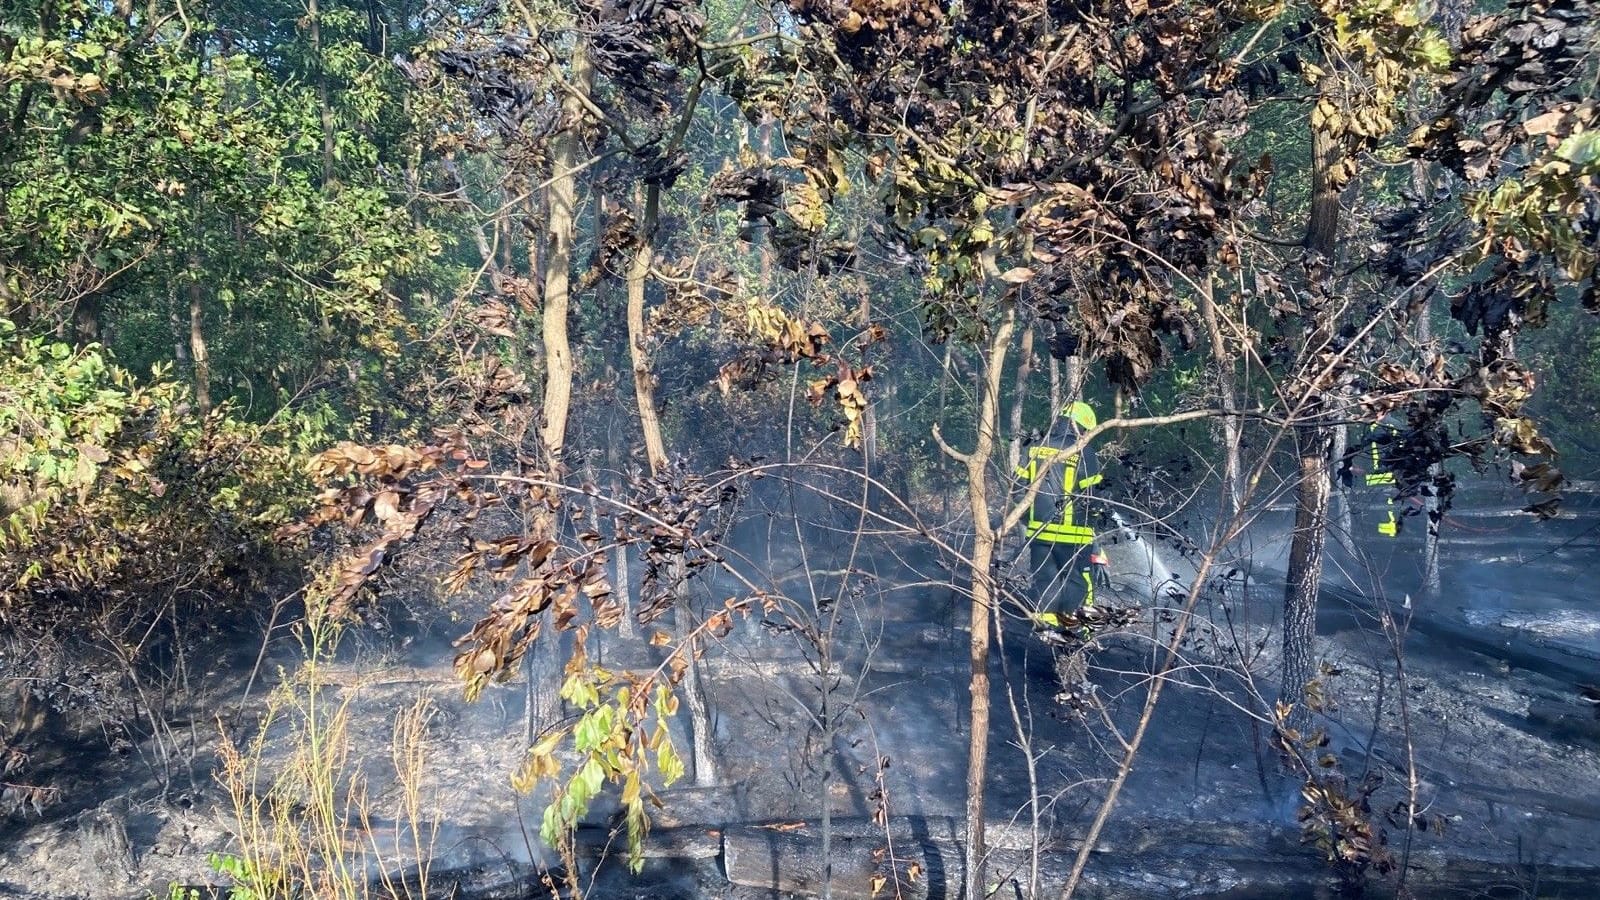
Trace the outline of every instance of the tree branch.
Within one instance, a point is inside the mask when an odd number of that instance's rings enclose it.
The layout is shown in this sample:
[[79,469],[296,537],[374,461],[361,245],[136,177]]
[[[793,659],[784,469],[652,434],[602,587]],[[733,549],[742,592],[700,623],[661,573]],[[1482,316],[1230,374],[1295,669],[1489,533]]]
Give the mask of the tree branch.
[[964,464],[970,463],[972,454],[959,451],[948,444],[942,436],[938,422],[932,425],[932,435],[940,448],[953,459]]

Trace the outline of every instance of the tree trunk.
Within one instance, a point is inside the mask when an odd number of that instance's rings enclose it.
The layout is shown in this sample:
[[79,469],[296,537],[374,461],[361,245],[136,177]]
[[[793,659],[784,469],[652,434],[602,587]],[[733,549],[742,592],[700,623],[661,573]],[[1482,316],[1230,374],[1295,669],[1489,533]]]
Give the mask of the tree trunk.
[[637,632],[633,607],[628,547],[623,545],[624,536],[620,518],[613,518],[614,538],[617,545],[615,565],[615,586],[618,602],[621,608],[622,620],[618,628],[619,636],[626,639],[637,638]]
[[171,331],[173,343],[174,359],[180,370],[188,369],[190,365],[189,339],[180,310],[176,281],[169,280],[168,311],[169,327]]
[[[1351,494],[1336,476],[1337,468],[1330,470],[1329,500],[1330,524],[1336,540],[1353,555],[1357,552],[1351,505]],[[1330,427],[1331,439],[1329,454],[1331,467],[1342,467],[1344,458],[1349,451],[1349,432],[1347,426],[1342,424]]]
[[1331,262],[1336,248],[1341,209],[1339,189],[1333,178],[1333,170],[1342,157],[1337,138],[1325,130],[1312,129],[1313,158],[1312,191],[1310,215],[1304,246],[1308,252]]
[[[938,397],[938,414],[935,421],[944,421],[947,409],[949,382],[952,374],[954,342],[946,340],[940,373]],[[947,523],[950,519],[950,501],[951,493],[950,486],[954,479],[950,477],[947,460],[941,457],[938,461],[936,473],[939,481],[938,487],[941,503],[940,521]]]
[[[644,208],[626,281],[628,339],[637,405],[649,463],[654,474],[661,475],[668,463],[661,425],[654,398],[654,380],[647,342],[644,318],[647,282],[653,259],[653,244],[660,203],[660,187],[654,184],[646,186]],[[718,769],[715,757],[713,729],[704,690],[702,664],[698,659],[691,659],[688,672],[682,684],[686,705],[689,711],[693,748],[694,782],[701,787],[718,784]],[[681,560],[674,560],[670,575],[675,593],[674,619],[680,640],[686,638],[690,628],[687,592]]]
[[[563,454],[570,409],[573,368],[567,321],[570,302],[571,265],[576,224],[576,161],[580,150],[584,108],[570,93],[562,102],[561,130],[552,141],[551,166],[552,174],[548,189],[547,260],[541,311],[544,382],[543,420],[540,426],[541,460],[549,480],[560,481],[563,476]],[[537,641],[528,656],[528,682],[525,712],[525,736],[530,739],[551,715],[560,714],[559,701],[553,701],[553,710],[542,708],[549,691],[536,690],[535,685],[559,678],[558,641]],[[580,41],[574,50],[569,75],[577,90],[588,92],[593,80],[585,45]],[[554,538],[559,530],[559,518],[541,504],[535,504],[529,513],[530,532]],[[538,265],[538,240],[527,241],[530,269]]]
[[644,318],[647,280],[653,261],[653,239],[659,208],[659,186],[648,185],[645,193],[644,208],[626,281],[628,339],[636,401],[645,444],[647,458],[653,472],[658,473],[666,466],[667,460],[662,429],[654,398],[654,378],[647,343]]
[[[1310,720],[1302,698],[1314,672],[1316,607],[1320,588],[1326,535],[1330,476],[1328,454],[1333,438],[1326,427],[1314,424],[1297,427],[1296,441],[1299,464],[1295,528],[1291,545],[1285,594],[1281,699],[1295,705],[1294,722],[1302,726]],[[1341,155],[1337,140],[1325,130],[1313,129],[1313,182],[1312,203],[1305,244],[1309,256],[1331,263],[1336,245],[1340,214],[1340,196],[1331,174]],[[1313,351],[1324,344],[1333,330],[1325,312],[1315,310],[1304,348]],[[1313,396],[1300,405],[1300,415],[1315,418],[1322,414],[1321,398]],[[1316,384],[1306,390],[1318,391]]]
[[78,343],[82,344],[97,343],[101,341],[102,331],[100,318],[101,302],[98,291],[93,291],[79,298],[73,308],[73,333]]
[[[1443,469],[1441,464],[1435,463],[1428,468],[1429,488],[1423,499],[1424,509],[1423,523],[1424,535],[1421,581],[1423,597],[1436,599],[1441,593],[1441,574],[1439,564],[1439,545],[1443,522],[1436,490]],[[1436,20],[1444,34],[1451,40],[1453,49],[1457,46],[1465,5],[1457,0],[1448,0],[1437,9]],[[1427,349],[1433,342],[1429,300],[1433,292],[1431,288],[1418,305],[1414,331],[1419,346]],[[1433,191],[1432,162],[1417,160],[1412,163],[1412,191],[1418,198],[1427,198]],[[1412,94],[1414,101],[1416,92],[1413,87]]]
[[1205,322],[1214,360],[1217,367],[1216,390],[1219,406],[1225,413],[1220,422],[1223,449],[1221,521],[1230,521],[1240,512],[1244,494],[1243,473],[1241,461],[1242,420],[1235,414],[1238,410],[1237,381],[1233,355],[1229,352],[1222,333],[1220,315],[1211,293],[1208,289],[1201,298],[1202,315]]
[[[1006,479],[1005,483],[1012,486],[1016,483],[1014,474],[1020,466],[1022,448],[1023,416],[1034,365],[1035,328],[1028,326],[1023,329],[1019,351],[1019,362],[1009,418]],[[997,537],[1003,558],[1011,553],[1007,546],[1008,535],[1002,534]],[[1020,551],[1026,552],[1019,533],[1016,544]],[[1005,501],[1009,505],[1011,498],[1009,490]]]
[[[758,288],[762,297],[770,297],[773,278],[773,255],[770,236],[771,226],[762,225],[754,231],[757,238],[758,264]],[[770,116],[763,116],[760,128],[760,162],[764,170],[770,166],[771,160],[773,121]]]
[[1020,465],[1020,457],[1022,445],[1022,420],[1034,363],[1034,347],[1035,331],[1031,326],[1024,329],[1021,339],[1018,368],[1009,425],[1008,472],[1015,472]]
[[196,258],[191,260],[191,279],[188,287],[189,301],[189,352],[192,360],[196,408],[203,415],[210,412],[212,405],[210,390],[211,373],[208,352],[203,329],[203,290],[199,281],[200,261]]
[[1001,382],[1006,354],[1015,326],[1016,310],[1008,304],[988,349],[977,423],[976,444],[966,460],[969,501],[974,528],[974,542],[971,566],[972,600],[970,623],[970,724],[965,833],[967,859],[966,900],[983,900],[986,891],[985,800],[990,713],[989,655],[991,639],[990,624],[996,599],[991,575],[997,541],[987,491],[987,476],[997,438]]
[[1302,724],[1309,718],[1304,713],[1304,690],[1314,676],[1315,664],[1314,640],[1316,612],[1324,552],[1329,486],[1327,459],[1327,429],[1307,427],[1298,429],[1296,437],[1299,462],[1299,479],[1295,524],[1288,566],[1283,637],[1282,700],[1296,704],[1295,721]]
[[[1441,464],[1435,462],[1428,470],[1430,484],[1428,492],[1424,497],[1424,543],[1422,565],[1422,594],[1429,599],[1437,598],[1441,592],[1441,574],[1439,560],[1440,542],[1443,520],[1440,514],[1440,502],[1436,492],[1439,479],[1443,469]],[[1432,343],[1432,331],[1428,305],[1424,304],[1418,314],[1415,331],[1419,344],[1426,346]]]
[[[714,732],[704,682],[704,667],[701,660],[692,658],[683,682],[685,704],[689,710],[692,748],[693,778],[695,786],[710,787],[719,784],[719,769],[716,759]],[[686,636],[692,624],[692,618],[687,602],[687,591],[681,589],[674,606],[675,621],[680,638]],[[681,560],[674,565],[675,582],[685,588]]]
[[333,176],[335,141],[335,130],[322,51],[319,8],[319,0],[309,0],[307,15],[310,41],[312,46],[313,64],[316,69],[317,91],[322,139],[322,162],[321,181],[324,188],[330,186]]
[[[584,108],[576,95],[568,94],[562,101],[562,132],[554,139],[551,159],[552,177],[548,193],[548,251],[542,313],[542,333],[545,359],[544,418],[541,434],[546,464],[552,477],[559,477],[570,408],[574,364],[568,334],[571,270],[576,219],[576,167],[580,150]],[[593,73],[584,44],[580,41],[573,51],[570,75],[575,90],[586,93],[592,88]]]
[[1052,421],[1062,407],[1062,373],[1059,361],[1052,356],[1048,358],[1049,395],[1048,399],[1049,407],[1049,416]]
[[[875,475],[877,471],[878,453],[877,400],[872,399],[862,413],[862,450],[866,472]],[[858,306],[857,311],[860,327],[865,330],[871,327],[872,308],[870,291],[864,270],[859,270],[857,274]],[[859,231],[851,237],[853,242],[859,240]]]
[[382,56],[384,49],[384,40],[383,29],[376,0],[366,0],[366,7],[368,31],[366,44],[368,52],[375,56]]
[[[615,497],[623,497],[624,441],[619,439],[621,424],[620,408],[615,389],[621,361],[615,356],[618,342],[614,340],[609,328],[602,340],[606,371],[604,380],[611,395],[606,400],[606,430],[611,437],[605,443],[606,480]],[[620,517],[613,517],[612,522],[615,550],[615,598],[621,609],[621,618],[617,631],[620,638],[630,640],[637,638],[637,626],[634,618],[629,568],[629,554]],[[593,208],[593,235],[602,235],[605,227],[606,194],[596,190]],[[609,298],[609,282],[604,274],[596,289],[596,306],[600,309],[607,309]],[[598,519],[594,527],[599,528]]]
[[[518,244],[517,238],[520,232],[527,249],[527,278],[531,285],[543,285],[546,277],[544,249],[533,223],[544,221],[544,193],[534,192],[522,203],[523,217],[519,223],[505,204],[515,203],[509,196],[502,199],[504,212],[495,217],[497,244],[501,251],[502,261],[499,268],[507,272],[515,271],[513,248]],[[531,314],[535,312],[527,293],[519,291],[517,296],[523,305],[523,312]]]

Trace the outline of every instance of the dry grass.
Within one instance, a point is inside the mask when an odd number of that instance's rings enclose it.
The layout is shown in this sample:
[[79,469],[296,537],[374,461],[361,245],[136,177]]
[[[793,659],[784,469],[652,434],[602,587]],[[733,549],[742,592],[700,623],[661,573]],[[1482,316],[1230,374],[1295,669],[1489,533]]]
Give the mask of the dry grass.
[[[381,751],[373,753],[359,743],[352,730],[352,707],[360,688],[329,688],[320,673],[331,661],[339,638],[340,626],[315,615],[301,626],[303,660],[297,671],[282,677],[253,736],[243,745],[224,735],[220,779],[230,797],[237,848],[228,858],[217,860],[219,869],[232,877],[243,900],[276,900],[311,896],[324,900],[429,899],[429,867],[441,827],[438,803],[425,786],[431,760],[428,732],[435,708],[425,696],[395,714],[387,755],[394,782],[381,805],[369,783],[370,773],[382,767]],[[400,875],[395,864],[406,859],[413,864]],[[278,750],[274,742],[281,739],[288,749]]]

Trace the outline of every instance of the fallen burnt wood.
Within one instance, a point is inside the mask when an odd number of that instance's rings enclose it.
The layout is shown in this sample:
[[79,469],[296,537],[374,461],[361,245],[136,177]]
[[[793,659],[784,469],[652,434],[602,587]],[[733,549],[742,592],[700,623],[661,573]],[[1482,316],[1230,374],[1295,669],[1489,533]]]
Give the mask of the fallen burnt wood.
[[820,897],[831,870],[832,896],[841,900],[872,900],[879,897],[898,897],[904,900],[941,900],[960,896],[961,865],[953,838],[954,824],[948,819],[895,819],[884,829],[867,820],[851,818],[832,822],[826,854],[821,821],[808,821],[732,826],[725,831],[723,841],[724,864],[728,879],[736,885]]
[[[1513,629],[1473,625],[1444,616],[1422,613],[1410,617],[1405,624],[1409,632],[1433,638],[1447,646],[1503,661],[1509,666],[1564,681],[1600,682],[1600,660],[1584,657],[1566,649],[1541,642],[1538,638]],[[1377,617],[1377,600],[1362,593],[1337,586],[1324,585],[1321,590],[1324,597],[1341,601],[1340,604],[1323,603],[1319,612],[1319,632],[1346,625],[1351,612]],[[1398,618],[1405,615],[1403,610],[1391,606],[1390,613]]]
[[1546,730],[1554,737],[1561,740],[1582,740],[1600,743],[1600,716],[1594,706],[1543,700],[1534,700],[1529,703],[1528,718],[1531,723]]
[[[603,886],[594,897],[633,896],[645,888],[660,898],[717,896],[706,888],[722,878],[742,888],[802,896],[822,896],[831,862],[831,894],[840,900],[898,897],[902,900],[953,900],[962,896],[965,868],[960,822],[942,817],[901,817],[881,826],[863,818],[842,818],[833,822],[826,854],[820,820],[661,829],[646,838],[646,869],[638,878],[626,872],[624,840],[603,828],[581,828],[575,837],[579,883]],[[1146,900],[1340,896],[1339,878],[1293,827],[1264,823],[1176,822],[1112,824],[1094,850],[1076,896],[1082,900]],[[1489,859],[1431,840],[1419,840],[1410,855],[1406,884],[1412,896],[1524,896],[1516,892],[1536,883],[1543,897],[1600,897],[1600,862],[1557,856],[1562,865],[1507,849],[1507,859]],[[510,900],[542,893],[541,885],[566,883],[560,868],[542,870],[485,843],[469,858],[436,859],[426,878],[429,894],[469,900]],[[1001,896],[1025,895],[1030,877],[1032,840],[1025,826],[992,822],[988,880]],[[1043,839],[1039,856],[1040,896],[1057,896],[1067,880],[1079,846],[1069,835]],[[396,893],[421,889],[420,872],[414,870],[387,880]],[[1371,880],[1363,897],[1394,897],[1394,878]]]
[[[1300,843],[1298,830],[1274,825],[1213,822],[1111,827],[1093,854],[1076,897],[1086,900],[1162,900],[1184,897],[1332,897],[1340,887],[1336,876],[1314,850]],[[894,822],[887,831],[855,819],[837,823],[828,855],[823,855],[820,822],[789,823],[784,827],[735,825],[723,836],[726,875],[734,884],[807,896],[821,896],[826,860],[832,860],[834,897],[866,899],[896,895],[890,872],[899,878],[899,895],[907,900],[950,900],[960,896],[965,871],[961,845],[947,819],[928,823]],[[1591,897],[1600,891],[1600,868],[1586,866],[1524,865],[1513,861],[1479,860],[1437,848],[1420,848],[1411,853],[1408,887],[1430,897],[1458,891],[1491,898],[1498,886],[1538,883],[1547,896]],[[990,855],[989,880],[1005,897],[1026,889],[1030,874],[1030,854],[1014,840],[1011,847],[995,849]],[[1067,880],[1077,849],[1070,839],[1045,845],[1040,856],[1041,896],[1057,896]],[[1392,889],[1377,881],[1368,886],[1367,897],[1393,896]]]
[[[557,852],[541,846],[533,849],[545,856],[545,866],[523,860],[528,850],[519,838],[487,840],[465,835],[440,846],[442,853],[425,866],[415,865],[369,879],[371,897],[449,897],[461,900],[512,900],[551,895],[546,885],[566,885],[566,871]],[[694,864],[714,861],[722,852],[722,832],[719,828],[704,826],[653,829],[641,848],[647,869],[637,878],[640,885],[672,879],[679,874],[668,871],[675,863]],[[592,883],[597,868],[603,867],[613,880],[626,881],[633,877],[626,873],[627,843],[624,831],[598,827],[581,827],[574,833],[572,849],[580,883]]]
[[529,863],[507,856],[501,859],[467,863],[459,861],[413,867],[370,880],[367,893],[373,897],[443,897],[455,900],[521,900],[534,895],[546,873]]

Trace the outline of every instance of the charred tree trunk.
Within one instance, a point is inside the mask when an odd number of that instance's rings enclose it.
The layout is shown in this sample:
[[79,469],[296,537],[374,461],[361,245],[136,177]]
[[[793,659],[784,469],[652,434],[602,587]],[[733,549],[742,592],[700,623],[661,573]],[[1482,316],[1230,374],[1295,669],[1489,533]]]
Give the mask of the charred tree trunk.
[[[1299,478],[1295,522],[1287,574],[1283,639],[1282,699],[1302,710],[1305,689],[1315,674],[1314,642],[1316,613],[1325,544],[1329,491],[1326,429],[1301,428],[1296,436]],[[1298,712],[1295,718],[1302,723],[1306,717]]]
[[[704,667],[700,659],[694,658],[690,662],[683,681],[685,704],[689,710],[692,748],[693,776],[695,785],[702,787],[716,786],[720,780],[714,741],[715,736],[704,684]],[[686,592],[680,592],[674,607],[675,622],[680,640],[685,639],[692,626],[691,612],[688,608]],[[678,583],[685,588],[687,584],[680,578]],[[681,572],[681,562],[675,567]]]
[[[604,481],[615,497],[623,497],[624,442],[617,438],[623,426],[620,402],[617,392],[618,378],[623,361],[617,356],[620,344],[609,322],[601,338],[607,395],[603,401],[606,412],[602,426],[611,439],[603,439],[605,475],[596,477],[596,483]],[[625,531],[620,517],[612,517],[613,538],[616,548],[614,555],[614,596],[622,611],[617,630],[619,638],[630,640],[637,638],[629,570],[628,550],[625,544]],[[607,195],[598,189],[594,194],[592,213],[592,234],[598,237],[604,233],[606,211],[609,207]],[[596,287],[596,308],[609,309],[611,298],[610,272],[602,272]],[[596,517],[593,527],[598,531],[602,517]],[[624,337],[630,332],[623,326]]]
[[[654,396],[654,378],[644,321],[647,284],[654,257],[654,245],[662,193],[659,184],[646,185],[643,208],[626,279],[628,341],[637,405],[649,463],[654,474],[661,475],[668,465],[664,436]],[[682,684],[686,705],[689,709],[695,784],[709,787],[719,782],[719,768],[716,761],[713,728],[704,685],[704,667],[697,654],[691,653],[688,670]],[[681,558],[672,562],[669,570],[674,594],[674,620],[680,643],[687,640],[692,625],[687,592],[686,568]],[[696,80],[684,100],[684,110],[666,147],[669,155],[682,145],[705,82]]]
[[[1423,500],[1424,543],[1422,564],[1422,594],[1428,598],[1437,598],[1441,592],[1441,575],[1439,558],[1441,534],[1443,523],[1437,491],[1443,468],[1439,462],[1429,466],[1429,489]],[[1415,330],[1419,344],[1426,346],[1432,342],[1432,331],[1428,307],[1425,303],[1418,314]]]
[[79,298],[73,308],[73,333],[78,343],[85,344],[100,342],[102,338],[101,317],[101,301],[98,291],[93,291]]
[[367,35],[366,46],[369,53],[375,56],[383,56],[384,44],[383,24],[380,17],[378,0],[366,0],[367,28]]
[[[1425,524],[1424,549],[1422,564],[1422,592],[1425,597],[1432,599],[1439,597],[1442,589],[1442,583],[1439,556],[1440,531],[1442,527],[1442,518],[1438,513],[1440,505],[1438,497],[1431,493],[1424,498]],[[1436,480],[1442,468],[1438,463],[1429,467],[1430,473]]]
[[[1330,429],[1316,421],[1322,416],[1324,398],[1315,395],[1322,388],[1314,382],[1305,388],[1310,394],[1299,403],[1300,416],[1312,422],[1297,427],[1298,480],[1295,525],[1290,551],[1285,595],[1281,699],[1295,705],[1294,721],[1302,725],[1309,719],[1302,700],[1315,668],[1315,624],[1327,531],[1330,478],[1329,452],[1333,438]],[[1340,217],[1341,201],[1333,172],[1341,157],[1337,139],[1324,129],[1313,128],[1312,203],[1305,244],[1313,265],[1325,265],[1334,257]],[[1310,361],[1326,343],[1333,328],[1327,310],[1313,309],[1304,357]],[[1316,363],[1308,363],[1314,379]]]
[[[1441,593],[1441,574],[1439,564],[1439,545],[1443,522],[1437,490],[1443,466],[1435,462],[1428,468],[1429,488],[1423,499],[1424,546],[1421,567],[1422,596],[1436,599]],[[1457,46],[1465,5],[1457,0],[1448,0],[1437,9],[1437,20],[1443,33]],[[1433,341],[1429,299],[1433,293],[1430,289],[1417,305],[1414,333],[1419,346],[1427,349]],[[1423,159],[1412,162],[1412,191],[1419,198],[1427,198],[1432,194],[1434,186],[1432,168],[1434,164]]]

